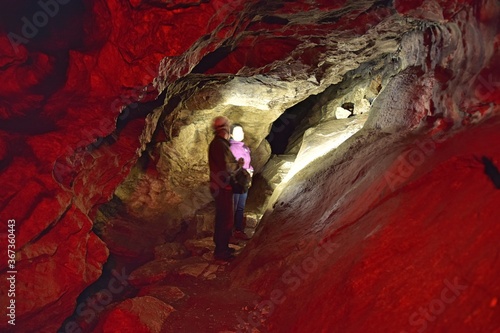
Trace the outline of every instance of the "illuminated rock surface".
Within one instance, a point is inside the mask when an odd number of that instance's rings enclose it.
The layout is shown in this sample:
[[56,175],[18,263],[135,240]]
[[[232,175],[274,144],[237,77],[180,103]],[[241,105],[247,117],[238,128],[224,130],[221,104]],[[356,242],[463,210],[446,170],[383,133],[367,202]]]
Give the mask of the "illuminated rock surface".
[[[497,1],[321,1],[268,2],[254,1],[139,1],[77,0],[45,3],[0,1],[0,179],[0,218],[4,227],[9,219],[16,219],[16,329],[3,320],[0,329],[15,332],[54,332],[75,318],[85,331],[113,331],[114,323],[128,317],[126,326],[138,331],[233,331],[253,310],[255,297],[284,301],[272,309],[259,308],[258,328],[262,332],[361,331],[416,331],[425,326],[431,331],[479,332],[499,330],[498,229],[496,209],[498,201],[498,112],[500,72],[498,36],[500,7]],[[213,208],[208,190],[207,146],[211,139],[210,120],[221,113],[242,124],[258,171],[249,199],[249,212],[256,234],[231,265],[215,268],[208,244],[199,246],[191,239],[209,237]],[[76,310],[87,294],[110,276],[110,261],[125,257],[128,274],[151,262],[174,256],[186,273],[174,286],[192,297],[162,305],[130,286],[89,324]],[[171,276],[157,266],[150,269],[159,275],[141,275],[141,283],[159,283]],[[355,117],[338,120],[337,109],[353,103]],[[0,279],[7,281],[7,260],[0,261]],[[451,293],[442,291],[454,282],[467,287]],[[326,250],[328,257],[314,267],[314,255]],[[0,306],[5,309],[8,303],[6,288],[0,290]],[[292,267],[312,270],[302,279]],[[353,135],[341,145],[331,138]],[[201,315],[183,325],[183,315]],[[164,243],[178,244],[174,249],[160,248]],[[426,318],[419,309],[435,311]],[[151,306],[170,310],[149,311]],[[260,224],[255,222],[267,210]]]

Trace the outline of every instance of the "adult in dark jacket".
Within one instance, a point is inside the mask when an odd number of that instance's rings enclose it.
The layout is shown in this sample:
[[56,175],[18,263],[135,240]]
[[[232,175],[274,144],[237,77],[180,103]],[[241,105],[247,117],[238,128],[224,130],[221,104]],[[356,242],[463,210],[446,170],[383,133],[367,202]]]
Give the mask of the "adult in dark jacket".
[[215,118],[212,125],[215,133],[215,135],[209,146],[209,150],[208,154],[210,173],[210,191],[215,200],[216,210],[214,234],[215,251],[214,256],[218,259],[227,260],[232,258],[232,249],[228,246],[234,222],[233,197],[232,187],[230,183],[231,175],[243,164],[243,160],[237,162],[230,150],[230,145],[228,140],[230,136],[230,126],[229,121],[226,117],[220,116]]

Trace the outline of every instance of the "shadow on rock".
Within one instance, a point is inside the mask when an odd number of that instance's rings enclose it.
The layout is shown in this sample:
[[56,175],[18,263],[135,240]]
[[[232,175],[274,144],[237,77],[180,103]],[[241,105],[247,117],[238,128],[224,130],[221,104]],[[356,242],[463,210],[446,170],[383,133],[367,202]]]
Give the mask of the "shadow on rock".
[[497,189],[500,189],[500,173],[498,169],[493,162],[493,161],[485,156],[483,156],[481,160],[485,167],[484,171],[485,171],[486,175],[490,178]]

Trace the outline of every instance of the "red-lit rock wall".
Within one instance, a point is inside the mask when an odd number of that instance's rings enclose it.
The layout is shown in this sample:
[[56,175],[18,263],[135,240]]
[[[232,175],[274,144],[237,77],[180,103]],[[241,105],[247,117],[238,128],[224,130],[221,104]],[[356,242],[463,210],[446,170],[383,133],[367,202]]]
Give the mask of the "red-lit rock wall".
[[[262,300],[241,314],[247,328],[270,332],[496,332],[500,329],[498,264],[499,236],[498,216],[500,151],[494,142],[498,142],[500,85],[499,58],[499,5],[493,2],[396,2],[396,9],[405,15],[455,24],[461,29],[458,54],[445,58],[448,64],[463,56],[463,60],[447,68],[435,67],[431,84],[425,85],[425,78],[441,54],[423,52],[427,57],[423,64],[397,76],[376,99],[373,108],[385,105],[369,117],[388,121],[368,122],[364,129],[350,139],[335,152],[317,160],[292,178],[268,213],[264,216],[256,234],[236,263],[233,279],[233,288],[246,287],[259,292]],[[418,116],[415,110],[426,109],[420,118],[389,117],[386,111],[395,105],[398,112],[404,109],[404,100],[411,102],[412,117]],[[454,83],[467,77],[471,72],[480,74],[469,81],[465,80],[453,88]],[[404,129],[416,125],[420,129],[409,135]],[[488,35],[482,47],[475,42]],[[415,79],[406,81],[412,74],[416,70]]]
[[[108,200],[134,164],[143,143],[138,140],[145,128],[144,115],[138,115],[133,103],[153,101],[167,86],[194,69],[199,73],[270,74],[279,79],[290,81],[312,77],[320,84],[334,74],[335,63],[324,66],[323,52],[335,50],[335,45],[323,46],[321,38],[333,31],[348,31],[348,37],[359,37],[394,11],[375,1],[358,1],[354,6],[345,1],[299,1],[268,4],[256,1],[180,1],[160,2],[156,1],[88,0],[21,2],[2,0],[0,4],[0,81],[0,212],[2,248],[7,241],[7,221],[15,218],[17,286],[16,332],[55,331],[74,308],[77,297],[84,288],[98,278],[107,256],[107,246],[90,230],[97,207]],[[487,9],[496,2],[424,1],[421,7],[400,2],[395,5],[400,14],[436,21],[452,19],[463,8],[476,7],[477,20],[486,25],[499,24],[493,10]],[[476,107],[487,110],[490,102],[498,102],[498,95],[491,93],[497,86],[498,63],[493,62],[483,69],[475,86],[485,104]],[[7,260],[2,259],[0,280],[6,281]],[[220,47],[227,49],[210,60],[203,57]],[[6,308],[8,299],[2,286],[0,306]],[[311,23],[310,15],[299,15],[308,11],[314,11],[316,24]],[[10,328],[5,321],[0,321],[0,329]],[[286,14],[295,14],[293,23],[287,20]],[[120,114],[122,107],[131,104],[129,111]],[[123,130],[115,131],[117,122],[124,124]],[[435,15],[435,8],[443,8],[443,15]],[[291,52],[294,61],[284,63]],[[494,43],[498,50],[498,37]]]
[[[264,216],[259,230],[235,264],[232,279],[233,288],[249,288],[259,293],[261,298],[240,315],[247,328],[256,328],[263,332],[496,332],[500,327],[498,296],[500,290],[498,260],[499,229],[497,211],[500,198],[500,151],[497,145],[488,144],[500,140],[498,128],[500,122],[498,116],[463,132],[451,132],[433,137],[414,135],[405,138],[395,135],[387,136],[361,131],[354,139],[364,145],[355,145],[335,157],[326,157],[297,175],[277,203],[273,212]],[[485,171],[481,156],[488,156],[496,166],[496,184]]]
[[[155,1],[61,1],[36,2],[0,1],[1,14],[0,57],[0,181],[2,185],[0,210],[2,245],[7,239],[7,220],[15,219],[16,249],[16,268],[19,272],[17,290],[17,331],[31,331],[38,327],[51,332],[72,312],[77,295],[99,275],[107,253],[106,247],[91,231],[91,221],[99,204],[107,201],[134,163],[140,146],[139,137],[144,129],[144,117],[134,117],[134,108],[120,115],[123,106],[153,100],[168,83],[185,74],[198,63],[203,55],[215,49],[239,30],[245,30],[259,10],[271,12],[282,7],[256,6],[256,2],[238,1],[227,3],[221,1],[179,2],[159,3]],[[297,43],[280,39],[274,48],[273,43],[248,36],[223,65],[218,64],[212,72],[236,72],[244,66],[257,68],[283,56]],[[286,4],[282,12],[295,12],[317,6],[327,8],[331,4]],[[245,54],[256,44],[263,49],[253,56]],[[126,122],[125,129],[113,133],[117,121]],[[1,260],[2,280],[6,277],[6,260]],[[1,307],[5,308],[8,300],[2,287]],[[163,58],[161,73],[158,76],[158,67]],[[5,328],[7,322],[1,321],[0,327]],[[211,38],[199,38],[211,33]],[[262,50],[268,50],[262,58]]]
[[[133,106],[127,113],[119,114],[124,105],[154,100],[160,92],[152,86],[161,58],[180,56],[202,35],[211,29],[207,23],[222,3],[159,4],[154,2],[102,1],[84,1],[74,0],[37,3],[2,1],[0,5],[2,16],[0,42],[0,172],[0,210],[2,247],[6,246],[8,220],[15,219],[17,287],[16,332],[40,331],[54,332],[73,310],[77,297],[83,289],[98,278],[108,253],[106,246],[91,230],[93,216],[98,205],[107,201],[135,161],[140,144],[139,139],[144,126],[144,117],[135,118]],[[6,289],[2,286],[1,305],[4,310],[8,303]],[[6,254],[0,264],[3,282],[6,277]],[[118,118],[127,124],[119,133],[114,132]],[[202,55],[201,51],[192,53],[193,62]],[[7,321],[1,320],[0,327],[7,328]],[[180,73],[184,73],[189,69],[184,67]]]

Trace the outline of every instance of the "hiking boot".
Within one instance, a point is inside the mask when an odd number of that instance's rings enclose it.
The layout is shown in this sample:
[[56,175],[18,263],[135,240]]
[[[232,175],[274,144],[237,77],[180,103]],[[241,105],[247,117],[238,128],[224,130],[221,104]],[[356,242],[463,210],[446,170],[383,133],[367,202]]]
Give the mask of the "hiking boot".
[[250,239],[243,231],[237,230],[233,233],[234,238],[242,240],[248,240]]

